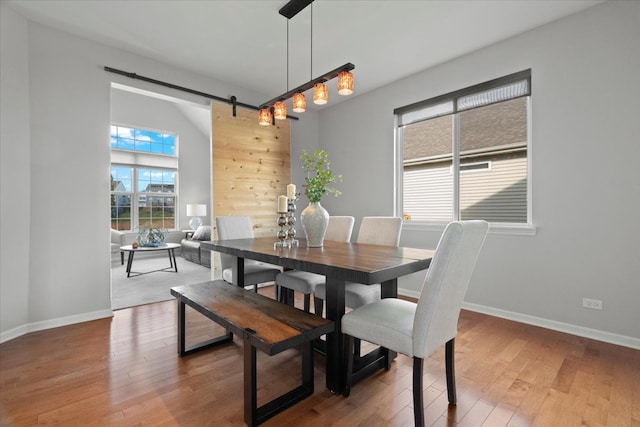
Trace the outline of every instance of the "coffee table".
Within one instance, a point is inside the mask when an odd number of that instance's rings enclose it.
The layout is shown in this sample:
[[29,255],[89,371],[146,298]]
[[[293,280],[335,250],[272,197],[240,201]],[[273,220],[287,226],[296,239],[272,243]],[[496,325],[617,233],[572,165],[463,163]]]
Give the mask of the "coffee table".
[[156,247],[147,247],[139,246],[134,248],[130,245],[121,246],[119,250],[128,252],[127,266],[126,267],[127,277],[131,277],[131,269],[135,252],[149,252],[166,250],[169,256],[170,266],[166,268],[158,270],[154,270],[143,273],[137,273],[136,276],[138,275],[145,274],[157,271],[165,271],[169,269],[175,269],[175,272],[178,272],[176,259],[175,258],[175,249],[180,247],[180,244],[174,243],[166,243]]

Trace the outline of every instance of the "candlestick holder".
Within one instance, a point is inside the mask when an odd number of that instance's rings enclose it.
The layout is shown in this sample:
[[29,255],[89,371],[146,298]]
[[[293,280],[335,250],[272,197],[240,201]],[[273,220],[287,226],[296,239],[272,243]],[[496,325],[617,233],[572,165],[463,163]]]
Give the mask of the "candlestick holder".
[[296,194],[296,198],[289,198],[288,201],[287,224],[288,227],[286,240],[289,242],[289,247],[298,246],[299,242],[295,237],[296,233],[295,226],[296,220],[295,216],[296,208],[296,202],[298,199]]
[[288,217],[287,219],[288,212],[278,212],[279,217],[277,223],[280,228],[277,233],[277,238],[280,240],[274,243],[274,249],[279,248],[286,248],[290,247],[290,243],[287,239],[288,233],[287,227],[288,221]]

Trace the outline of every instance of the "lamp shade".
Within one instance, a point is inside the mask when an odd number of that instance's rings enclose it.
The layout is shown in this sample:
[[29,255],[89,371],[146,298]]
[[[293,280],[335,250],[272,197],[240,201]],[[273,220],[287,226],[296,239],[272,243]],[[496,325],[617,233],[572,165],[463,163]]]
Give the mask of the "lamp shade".
[[306,106],[306,100],[304,94],[300,92],[293,94],[292,103],[292,110],[297,113],[300,113],[305,112]]
[[317,83],[316,85],[315,83],[313,95],[314,103],[320,105],[326,104],[328,101],[328,96],[327,85],[324,83]]
[[341,71],[338,76],[338,93],[345,96],[353,94],[353,74],[347,71]]
[[270,109],[266,108],[259,110],[259,125],[263,126],[267,126],[271,125],[271,114]]
[[287,115],[287,107],[285,103],[281,101],[279,101],[274,104],[274,118],[278,120],[282,120],[286,119]]
[[186,212],[187,216],[194,217],[206,216],[207,213],[206,204],[187,204],[186,208]]

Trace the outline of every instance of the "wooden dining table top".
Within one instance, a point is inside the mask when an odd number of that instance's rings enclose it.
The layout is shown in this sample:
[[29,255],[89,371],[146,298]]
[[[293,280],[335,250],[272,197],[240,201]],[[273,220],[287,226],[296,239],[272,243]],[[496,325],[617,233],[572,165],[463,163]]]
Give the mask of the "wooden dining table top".
[[274,248],[275,239],[270,237],[257,237],[259,238],[222,240],[202,242],[205,248],[234,256],[278,265],[288,268],[320,274],[340,280],[346,280],[361,283],[378,283],[429,268],[435,250],[332,241],[325,240],[322,248],[308,248],[305,239],[299,239],[299,245],[288,248]]

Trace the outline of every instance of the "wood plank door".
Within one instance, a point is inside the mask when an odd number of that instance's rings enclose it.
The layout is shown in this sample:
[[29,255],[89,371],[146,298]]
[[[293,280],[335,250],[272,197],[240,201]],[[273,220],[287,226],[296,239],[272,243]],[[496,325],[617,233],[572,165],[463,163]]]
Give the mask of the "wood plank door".
[[231,215],[250,215],[256,237],[273,236],[275,242],[278,227],[276,212],[278,195],[286,195],[286,187],[290,182],[290,120],[277,120],[275,126],[259,126],[258,121],[258,112],[237,107],[236,118],[232,113],[232,106],[213,102],[211,106],[212,122],[212,161],[213,217]]

